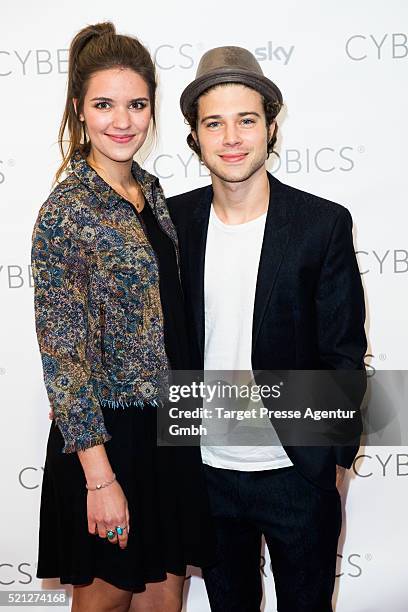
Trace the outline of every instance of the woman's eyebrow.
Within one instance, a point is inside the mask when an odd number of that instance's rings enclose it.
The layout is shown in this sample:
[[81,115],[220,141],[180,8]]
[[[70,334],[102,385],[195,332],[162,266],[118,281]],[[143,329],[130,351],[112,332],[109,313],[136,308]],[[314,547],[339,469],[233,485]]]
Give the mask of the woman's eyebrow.
[[102,96],[98,96],[93,98],[92,97],[91,101],[95,101],[97,100],[101,101],[112,102],[113,100],[113,99],[106,97]]

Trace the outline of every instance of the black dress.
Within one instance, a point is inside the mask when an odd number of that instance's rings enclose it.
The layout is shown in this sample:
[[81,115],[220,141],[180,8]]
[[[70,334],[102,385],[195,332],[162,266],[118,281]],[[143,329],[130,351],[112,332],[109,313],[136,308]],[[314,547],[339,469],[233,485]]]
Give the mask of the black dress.
[[[102,408],[106,427],[113,438],[104,444],[109,460],[128,501],[130,520],[130,530],[127,548],[123,550],[106,540],[87,532],[87,494],[84,474],[76,453],[62,454],[63,438],[57,426],[52,422],[48,442],[41,497],[39,551],[37,578],[59,577],[61,582],[76,585],[89,584],[96,576],[120,588],[136,592],[144,591],[146,583],[164,580],[167,572],[184,575],[187,564],[203,567],[213,563],[214,546],[213,533],[202,471],[200,449],[191,447],[156,447],[156,409],[149,404],[141,408]],[[139,218],[155,252],[159,266],[166,353],[173,369],[188,369],[188,352],[183,300],[173,243],[161,229],[147,202]]]

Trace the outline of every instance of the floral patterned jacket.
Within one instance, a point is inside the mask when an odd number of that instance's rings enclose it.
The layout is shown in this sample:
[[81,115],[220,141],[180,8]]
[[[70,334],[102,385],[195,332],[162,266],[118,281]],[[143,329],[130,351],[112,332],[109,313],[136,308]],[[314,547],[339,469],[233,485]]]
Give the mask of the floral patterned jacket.
[[[66,443],[62,452],[72,452],[103,443],[110,439],[104,424],[101,406],[114,408],[157,401],[160,373],[166,371],[168,364],[164,346],[163,317],[160,300],[158,265],[154,254],[132,205],[111,189],[78,152],[72,160],[72,173],[54,189],[40,210],[33,232],[32,263],[35,291],[35,313],[37,334],[42,360],[45,383],[54,417]],[[177,239],[158,180],[134,162],[132,171],[163,230],[170,236],[178,255]]]

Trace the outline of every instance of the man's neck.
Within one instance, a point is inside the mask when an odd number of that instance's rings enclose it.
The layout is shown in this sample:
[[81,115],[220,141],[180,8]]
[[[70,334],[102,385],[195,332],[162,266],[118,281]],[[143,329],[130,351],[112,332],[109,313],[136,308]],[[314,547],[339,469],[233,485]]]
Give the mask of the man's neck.
[[269,203],[269,180],[264,166],[245,181],[236,183],[231,182],[227,182],[212,174],[212,182],[214,195],[213,200],[213,204],[214,210],[217,216],[223,223],[231,225],[236,225],[248,222],[259,217],[267,211]]

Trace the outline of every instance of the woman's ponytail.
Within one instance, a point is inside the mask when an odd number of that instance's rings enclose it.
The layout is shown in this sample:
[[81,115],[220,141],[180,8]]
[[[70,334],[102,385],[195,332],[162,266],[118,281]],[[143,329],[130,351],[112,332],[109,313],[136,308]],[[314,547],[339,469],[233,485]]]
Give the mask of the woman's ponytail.
[[[114,25],[110,22],[106,22],[88,26],[79,31],[71,42],[69,53],[68,80],[66,103],[59,131],[58,141],[62,157],[62,162],[56,173],[55,181],[58,181],[68,166],[76,150],[85,155],[89,154],[90,144],[87,138],[84,122],[80,121],[79,117],[82,111],[85,94],[90,77],[96,72],[116,67],[130,68],[142,76],[148,85],[152,112],[153,125],[155,122],[155,103],[156,81],[155,67],[148,51],[136,38],[117,34]],[[75,109],[73,99],[78,101]],[[68,131],[68,139],[65,138]]]

